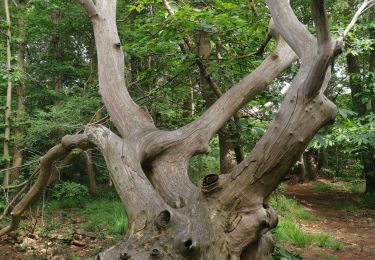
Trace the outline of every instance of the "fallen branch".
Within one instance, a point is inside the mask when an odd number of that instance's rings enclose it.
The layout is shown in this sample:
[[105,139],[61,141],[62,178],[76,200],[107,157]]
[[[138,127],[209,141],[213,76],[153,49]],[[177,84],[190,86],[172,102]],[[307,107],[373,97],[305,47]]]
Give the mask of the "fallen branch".
[[[56,160],[62,157],[67,155],[72,149],[79,148],[83,150],[90,148],[92,145],[88,140],[86,135],[78,134],[80,135],[76,135],[66,136],[62,139],[61,144],[56,145],[47,152],[45,156],[40,159],[39,174],[38,178],[36,182],[29,191],[22,199],[13,209],[11,213],[11,223],[7,226],[0,230],[0,237],[18,228],[20,221],[21,216],[24,211],[39,197],[47,185],[51,175],[53,164]],[[20,195],[26,187],[26,184],[19,193]],[[14,201],[17,198],[13,198]]]

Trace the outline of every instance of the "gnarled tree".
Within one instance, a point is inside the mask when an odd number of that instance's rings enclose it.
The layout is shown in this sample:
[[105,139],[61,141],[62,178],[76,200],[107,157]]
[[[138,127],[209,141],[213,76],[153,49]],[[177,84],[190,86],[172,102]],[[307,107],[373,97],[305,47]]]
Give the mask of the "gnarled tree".
[[[270,230],[277,225],[277,215],[267,202],[268,196],[278,185],[287,171],[300,156],[313,136],[321,127],[334,121],[336,110],[334,104],[323,95],[330,78],[330,64],[340,49],[343,36],[336,40],[331,39],[328,23],[322,0],[312,0],[312,13],[317,33],[316,38],[297,19],[287,0],[266,0],[272,19],[269,32],[278,42],[277,49],[263,61],[259,67],[215,101],[200,118],[176,130],[170,131],[159,130],[154,124],[150,115],[132,100],[125,86],[123,52],[116,25],[116,0],[97,0],[95,4],[92,0],[80,0],[93,23],[98,59],[100,93],[113,123],[117,128],[119,135],[100,125],[89,125],[84,134],[64,137],[61,144],[50,150],[41,161],[38,187],[30,192],[21,202],[25,205],[38,195],[42,186],[47,183],[53,160],[68,153],[73,148],[85,149],[95,145],[104,155],[111,177],[128,215],[130,227],[124,239],[119,244],[98,255],[103,259],[265,259],[274,246]],[[195,155],[209,152],[209,140],[235,113],[297,59],[301,60],[300,67],[280,108],[263,136],[248,157],[226,174],[206,176],[201,187],[197,187],[189,180],[187,172],[189,160]],[[0,236],[16,228],[23,208],[17,206],[11,225],[0,231]]]

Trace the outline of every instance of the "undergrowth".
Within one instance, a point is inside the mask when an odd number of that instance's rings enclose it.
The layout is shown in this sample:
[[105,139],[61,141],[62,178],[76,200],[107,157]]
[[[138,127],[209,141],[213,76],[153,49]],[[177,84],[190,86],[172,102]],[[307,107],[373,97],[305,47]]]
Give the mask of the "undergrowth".
[[323,252],[320,252],[313,254],[320,259],[335,260],[339,259],[337,257],[337,256]]
[[286,198],[283,194],[272,197],[271,201],[270,202],[271,206],[275,209],[278,214],[288,219],[294,219],[313,220],[318,220],[318,217],[315,216],[308,212],[299,204],[294,200],[292,199]]
[[308,212],[300,205],[294,200],[287,198],[282,194],[281,195],[279,191],[278,194],[272,197],[270,203],[279,215],[279,223],[277,227],[274,232],[277,241],[290,244],[298,247],[303,248],[313,246],[317,246],[339,250],[343,249],[343,245],[341,243],[337,242],[331,238],[328,234],[322,233],[309,233],[302,230],[296,223],[298,220],[313,221],[319,220],[317,217]]
[[278,226],[275,231],[275,236],[277,240],[286,243],[302,248],[313,246],[317,246],[326,248],[330,248],[338,250],[342,250],[344,245],[332,239],[328,234],[322,233],[309,233],[304,231],[292,220],[281,217]]
[[312,183],[312,188],[316,191],[320,192],[337,191],[347,192],[356,193],[363,193],[365,190],[365,184],[364,180],[352,180],[348,181],[342,180],[338,180],[332,183],[328,182],[324,182],[320,181]]
[[79,200],[69,197],[50,200],[47,207],[47,211],[50,216],[57,213],[62,220],[71,217],[78,217],[82,219],[82,223],[81,223],[83,230],[90,232],[94,232],[107,233],[111,235],[122,235],[127,231],[128,225],[128,221],[121,202],[118,197],[112,196],[111,192],[104,193],[106,195],[96,198],[87,198],[83,200]]

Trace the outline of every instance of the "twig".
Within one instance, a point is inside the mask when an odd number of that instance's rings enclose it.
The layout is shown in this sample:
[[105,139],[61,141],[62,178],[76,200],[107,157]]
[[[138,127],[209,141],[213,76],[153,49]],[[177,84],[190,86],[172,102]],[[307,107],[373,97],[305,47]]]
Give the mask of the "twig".
[[4,169],[0,170],[0,173],[3,172],[14,169],[21,168],[28,166],[38,161],[39,160],[35,160],[33,161],[32,161],[28,163],[24,164],[20,166],[11,167]]
[[[22,193],[26,188],[27,186],[27,184],[31,183],[31,181],[35,175],[39,172],[40,168],[39,166],[30,176],[27,181],[23,184],[23,188],[15,195],[11,201],[12,202],[8,202],[8,203],[1,216],[0,215],[0,220],[4,218],[5,215],[7,215],[11,207]],[[22,186],[18,185],[16,185],[20,187]],[[4,187],[3,190],[5,191]]]

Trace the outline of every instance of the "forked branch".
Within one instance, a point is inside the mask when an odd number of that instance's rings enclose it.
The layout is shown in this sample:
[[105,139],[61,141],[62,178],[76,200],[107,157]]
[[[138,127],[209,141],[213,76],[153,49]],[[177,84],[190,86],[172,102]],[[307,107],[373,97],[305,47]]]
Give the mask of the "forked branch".
[[315,45],[314,38],[309,32],[305,26],[298,20],[293,11],[290,5],[288,0],[265,0],[268,6],[273,20],[274,20],[276,26],[281,35],[301,59],[310,58],[315,52]]

